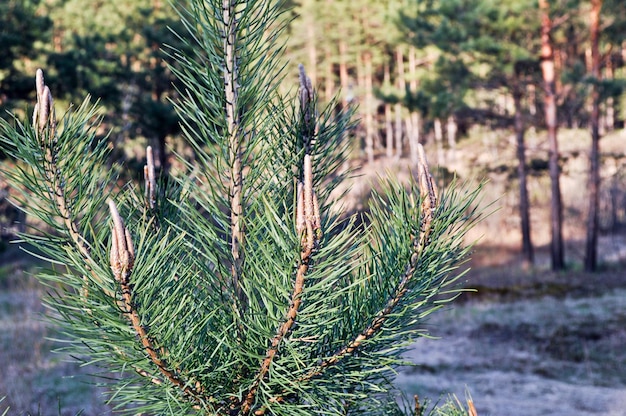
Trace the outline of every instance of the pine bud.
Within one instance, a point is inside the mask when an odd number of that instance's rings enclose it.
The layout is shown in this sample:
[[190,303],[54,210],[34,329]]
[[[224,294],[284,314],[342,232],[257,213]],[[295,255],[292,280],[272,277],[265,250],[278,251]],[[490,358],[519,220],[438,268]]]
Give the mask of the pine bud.
[[45,85],[43,71],[39,68],[36,72],[36,82],[37,102],[34,109],[33,116],[33,127],[41,135],[46,128],[51,128],[50,140],[55,140],[55,135],[56,123],[52,95],[48,86]]
[[300,83],[299,91],[301,106],[302,111],[305,112],[309,109],[309,105],[313,102],[314,94],[311,80],[306,74],[303,64],[298,64],[299,72],[299,85]]
[[418,183],[422,200],[422,213],[421,236],[418,244],[423,247],[427,244],[431,229],[431,225],[438,200],[437,189],[429,170],[424,150],[421,144],[418,144]]
[[113,272],[114,276],[116,280],[121,281],[122,267],[120,262],[119,251],[119,245],[117,239],[117,234],[114,227],[111,227],[111,239],[110,262],[110,266]]
[[130,232],[125,227],[125,239],[128,252],[128,267],[129,273],[132,269],[134,265],[135,255],[134,246],[131,237]]
[[418,144],[418,182],[422,198],[424,198],[424,208],[431,213],[436,208],[438,196],[437,193],[437,188],[432,177],[429,170],[427,161],[422,144]]
[[112,235],[110,259],[110,265],[116,279],[121,282],[126,282],[131,273],[134,264],[135,254],[133,245],[129,231],[125,227],[122,219],[113,200],[108,199],[108,203],[111,217],[113,221],[113,226],[111,230]]
[[302,236],[306,229],[306,222],[304,208],[304,193],[303,186],[302,182],[298,182],[297,186],[296,209],[296,230],[298,235]]
[[154,209],[156,201],[155,196],[156,183],[155,174],[154,159],[153,150],[151,146],[146,147],[146,155],[147,163],[144,167],[144,172],[146,193],[146,197],[148,205],[150,209]]
[[50,115],[50,107],[51,99],[49,87],[45,86],[41,99],[39,103],[38,128],[41,133],[47,126]]
[[318,200],[316,193],[313,190],[313,213],[312,226],[315,236],[316,242],[320,242],[319,241],[323,235],[321,227],[321,219]]
[[41,102],[41,97],[43,97],[44,88],[45,86],[43,70],[41,69],[37,69],[36,74],[36,90],[37,94],[38,102]]
[[303,131],[302,131],[305,148],[307,153],[310,151],[310,148],[313,137],[315,135],[316,125],[315,95],[311,80],[305,73],[304,67],[301,63],[299,66],[299,93],[300,103],[303,121]]

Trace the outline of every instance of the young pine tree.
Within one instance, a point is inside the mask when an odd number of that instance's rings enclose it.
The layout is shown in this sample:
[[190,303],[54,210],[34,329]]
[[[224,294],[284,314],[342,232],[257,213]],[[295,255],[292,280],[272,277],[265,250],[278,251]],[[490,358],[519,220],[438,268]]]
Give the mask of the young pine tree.
[[454,268],[469,253],[462,237],[475,218],[470,208],[479,191],[462,194],[452,189],[438,194],[422,151],[414,179],[406,189],[390,179],[373,196],[363,223],[331,209],[330,193],[344,177],[336,173],[346,156],[345,132],[350,126],[349,115],[318,109],[314,87],[300,66],[297,100],[279,95],[281,10],[273,1],[193,0],[180,14],[188,33],[179,36],[193,56],[170,49],[182,99],[175,104],[182,120],[183,136],[196,153],[193,161],[178,160],[185,168],[168,178],[158,178],[149,148],[143,186],[117,184],[115,169],[107,169],[108,144],[97,138],[98,109],[87,101],[57,120],[52,98],[40,69],[36,77],[37,102],[31,122],[0,122],[2,149],[17,161],[17,169],[5,173],[23,193],[17,202],[43,226],[21,239],[53,264],[53,271],[38,275],[53,291],[48,301],[69,337],[68,350],[101,370],[115,409],[128,414],[285,415],[416,414],[422,411],[398,402],[392,382],[394,369],[404,362],[401,355],[411,341],[424,334],[423,319],[459,293],[452,288]]

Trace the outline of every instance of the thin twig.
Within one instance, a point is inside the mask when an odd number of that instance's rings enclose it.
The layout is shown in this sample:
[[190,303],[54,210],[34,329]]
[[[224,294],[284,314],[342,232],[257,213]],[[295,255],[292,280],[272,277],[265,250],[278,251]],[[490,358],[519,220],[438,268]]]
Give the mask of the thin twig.
[[304,121],[303,139],[305,152],[302,162],[303,173],[301,182],[299,181],[296,188],[296,203],[295,208],[296,230],[300,237],[301,244],[300,261],[296,273],[294,285],[285,320],[271,340],[257,375],[244,398],[241,404],[241,413],[245,415],[250,413],[260,384],[265,378],[278,351],[280,344],[292,329],[296,319],[302,301],[301,297],[305,283],[305,279],[314,250],[318,245],[322,235],[319,205],[314,188],[312,159],[310,152],[316,122],[314,108],[314,91],[302,65],[300,65],[300,98],[301,110]]
[[[71,239],[84,259],[87,261],[86,265],[97,282],[103,281],[93,271],[94,262],[91,256],[90,250],[83,235],[79,232],[79,227],[69,206],[65,189],[66,179],[56,161],[58,156],[57,151],[57,123],[53,100],[49,87],[45,84],[43,71],[37,68],[36,75],[36,82],[37,102],[33,115],[33,126],[39,140],[39,144],[44,153],[43,161],[44,177],[49,196],[56,206],[66,229]],[[88,293],[88,283],[87,276],[84,276],[83,296],[86,297]]]
[[182,380],[180,376],[168,368],[166,363],[159,355],[153,341],[142,324],[133,300],[133,290],[130,281],[135,259],[135,254],[131,237],[118,211],[114,201],[109,199],[108,203],[113,225],[111,232],[111,242],[110,265],[115,278],[119,285],[122,298],[120,302],[120,307],[125,316],[129,319],[132,327],[139,338],[144,350],[149,358],[157,367],[160,372],[173,384],[178,387],[186,394],[201,402],[201,393]]

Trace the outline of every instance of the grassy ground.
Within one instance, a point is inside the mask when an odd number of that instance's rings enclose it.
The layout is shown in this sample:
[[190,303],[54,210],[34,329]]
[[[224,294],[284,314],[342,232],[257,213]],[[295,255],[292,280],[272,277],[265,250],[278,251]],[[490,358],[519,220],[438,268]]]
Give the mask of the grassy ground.
[[[582,414],[589,415],[623,415],[626,404],[626,351],[623,347],[626,343],[626,285],[623,281],[621,288],[606,288],[573,295],[561,290],[554,292],[547,286],[521,297],[497,300],[493,297],[475,296],[451,309],[434,316],[430,322],[431,334],[441,339],[419,339],[407,353],[407,357],[417,365],[401,372],[396,381],[406,393],[435,398],[451,394],[461,397],[469,391],[473,398],[479,415],[505,415],[509,416]],[[577,277],[598,281],[615,279],[614,271],[595,275],[581,275]]]
[[84,415],[104,415],[110,413],[108,407],[102,404],[104,400],[101,390],[92,385],[93,380],[87,376],[88,369],[80,368],[74,359],[64,354],[51,352],[61,344],[50,340],[62,336],[45,320],[47,312],[40,301],[45,292],[44,288],[30,275],[38,266],[15,246],[10,246],[0,257],[0,305],[0,398],[5,397],[0,404],[0,414],[8,408],[8,415],[56,415],[71,416],[79,414],[82,410]]

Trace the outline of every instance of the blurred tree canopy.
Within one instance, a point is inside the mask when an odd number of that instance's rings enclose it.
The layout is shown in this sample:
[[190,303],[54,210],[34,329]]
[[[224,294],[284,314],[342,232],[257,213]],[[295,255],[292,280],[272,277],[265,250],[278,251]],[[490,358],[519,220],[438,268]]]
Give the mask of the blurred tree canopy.
[[[415,138],[425,143],[432,136],[433,119],[451,119],[445,129],[462,132],[475,123],[485,123],[498,128],[513,128],[512,94],[521,88],[526,122],[540,127],[544,124],[538,72],[539,52],[539,12],[535,0],[291,0],[283,4],[294,15],[284,39],[291,66],[303,62],[326,103],[339,92],[338,106],[358,104],[361,122],[354,135],[369,147],[368,155],[386,145],[389,154],[405,155]],[[177,147],[179,121],[169,100],[176,97],[175,81],[167,64],[167,46],[185,47],[168,28],[180,28],[179,18],[166,0],[47,0],[7,0],[0,3],[0,107],[19,112],[32,105],[32,81],[35,68],[44,66],[53,95],[65,103],[78,102],[87,94],[99,99],[106,109],[105,130],[110,133],[119,159],[143,159],[142,144],[152,143],[165,166],[166,145]],[[600,47],[602,56],[601,81],[590,76],[588,21],[589,0],[561,0],[550,3],[555,23],[553,33],[560,124],[573,127],[587,127],[589,120],[588,96],[591,84],[600,83],[604,128],[610,129],[623,127],[626,42],[626,11],[621,0],[610,0],[603,2]]]
[[32,73],[27,73],[31,68],[30,62],[47,53],[42,44],[49,37],[52,21],[49,17],[38,12],[40,4],[40,0],[5,0],[0,3],[0,46],[2,53],[0,53],[0,110],[12,108],[15,101],[23,100],[32,93],[33,77]]

